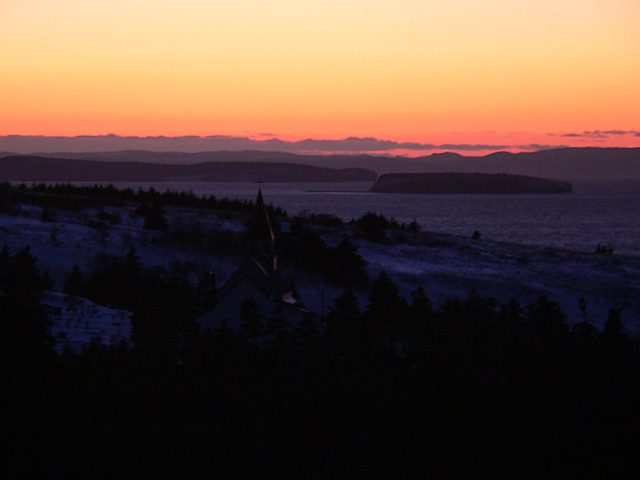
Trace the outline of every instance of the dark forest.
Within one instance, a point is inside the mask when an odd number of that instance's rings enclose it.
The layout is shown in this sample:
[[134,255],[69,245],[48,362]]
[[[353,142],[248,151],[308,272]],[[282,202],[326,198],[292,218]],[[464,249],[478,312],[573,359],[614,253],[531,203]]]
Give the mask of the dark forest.
[[[55,354],[39,296],[52,283],[28,249],[12,252],[5,247],[0,253],[0,357],[2,458],[0,472],[3,478],[274,478],[344,479],[381,477],[407,479],[428,478],[627,478],[639,471],[636,447],[640,430],[640,349],[637,340],[625,334],[618,309],[612,308],[602,331],[586,320],[572,324],[557,304],[544,297],[523,306],[515,300],[503,304],[473,291],[435,306],[421,287],[405,299],[391,277],[383,273],[370,280],[353,246],[328,247],[319,243],[303,217],[296,218],[282,241],[305,268],[319,272],[344,290],[322,319],[323,329],[291,333],[286,327],[265,343],[255,339],[270,328],[270,320],[247,310],[240,333],[223,330],[200,332],[194,319],[211,306],[213,294],[204,277],[196,286],[186,281],[179,272],[144,268],[132,248],[125,256],[107,258],[90,273],[75,269],[65,283],[65,292],[130,309],[133,313],[133,344],[108,347],[97,343],[77,352],[67,349]],[[114,196],[107,188],[100,201],[137,201],[148,209],[165,207],[168,201],[214,203],[215,200],[128,191]],[[335,257],[352,272],[351,276],[319,267]],[[316,264],[303,252],[314,244],[325,260]],[[75,201],[88,202],[100,196],[98,188],[85,190]],[[38,202],[39,189],[24,187],[17,193]],[[224,205],[230,210],[251,211],[246,201]],[[353,291],[366,292],[368,302],[363,307]],[[381,222],[374,213],[363,224]],[[72,202],[70,191],[59,197]],[[312,217],[321,223],[332,219]]]

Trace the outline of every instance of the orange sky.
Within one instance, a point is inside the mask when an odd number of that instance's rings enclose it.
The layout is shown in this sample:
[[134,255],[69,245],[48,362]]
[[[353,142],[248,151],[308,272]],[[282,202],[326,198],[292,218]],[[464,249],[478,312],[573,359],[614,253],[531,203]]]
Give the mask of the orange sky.
[[140,136],[223,135],[257,138],[266,133],[285,140],[373,137],[391,141],[435,144],[640,146],[640,3],[635,0],[352,0],[225,0],[214,2],[203,0],[4,0],[0,5],[0,44],[3,51],[0,81],[0,135],[33,135],[62,136],[119,134]]

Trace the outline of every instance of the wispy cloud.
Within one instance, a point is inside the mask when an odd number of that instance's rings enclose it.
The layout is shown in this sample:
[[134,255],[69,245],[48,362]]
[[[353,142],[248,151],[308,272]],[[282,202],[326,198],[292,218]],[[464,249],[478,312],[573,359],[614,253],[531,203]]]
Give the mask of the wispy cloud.
[[284,141],[270,134],[260,134],[259,139],[254,138],[218,135],[212,136],[183,136],[177,137],[155,136],[141,137],[110,135],[62,137],[12,135],[0,137],[0,150],[20,153],[59,152],[113,151],[126,150],[182,151],[191,152],[226,150],[240,151],[249,150],[295,152],[303,153],[308,152],[343,152],[347,153],[370,152],[451,150],[458,151],[491,151],[512,148],[508,145],[476,144],[432,144],[412,142],[399,142],[368,137],[351,137],[336,140],[326,139],[308,139],[297,141]]
[[[609,138],[613,136],[636,136],[640,137],[640,131],[634,130],[595,130],[591,131],[584,131],[581,133],[567,133],[558,135],[562,137],[575,138]],[[556,134],[550,134],[555,136]]]
[[[262,133],[252,138],[248,137],[219,135],[207,136],[180,136],[176,137],[160,136],[121,136],[113,134],[92,136],[88,135],[71,137],[53,136],[26,136],[16,135],[0,136],[0,152],[31,153],[67,152],[73,153],[142,150],[171,152],[240,151],[252,150],[263,151],[274,151],[305,154],[330,154],[334,153],[351,154],[365,153],[376,154],[417,154],[438,151],[469,152],[522,151],[532,151],[567,147],[567,145],[517,144],[513,145],[458,143],[436,144],[412,142],[400,142],[369,137],[350,137],[342,139],[306,139],[298,141],[283,140],[271,133]],[[556,134],[557,137],[594,140],[609,135],[640,135],[639,131],[625,131],[612,130],[577,133]]]
[[520,145],[516,147],[517,149],[525,151],[533,151],[548,150],[562,148],[567,148],[570,146],[566,145],[551,145],[533,144],[529,144],[527,145]]
[[503,150],[513,148],[513,146],[503,145],[494,145],[472,144],[443,144],[435,147],[435,149],[442,150],[470,151],[490,151]]

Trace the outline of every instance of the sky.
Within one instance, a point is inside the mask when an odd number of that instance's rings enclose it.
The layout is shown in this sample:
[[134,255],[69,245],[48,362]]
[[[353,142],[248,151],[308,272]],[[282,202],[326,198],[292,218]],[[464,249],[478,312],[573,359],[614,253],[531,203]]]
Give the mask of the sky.
[[286,144],[292,151],[367,152],[415,155],[447,150],[480,155],[497,150],[531,150],[560,146],[607,146],[640,147],[640,2],[634,0],[325,0],[1,0],[0,5],[0,150],[26,153],[59,144],[61,137],[77,137],[76,148],[117,148],[132,142],[153,149],[210,149],[218,141],[270,150]]

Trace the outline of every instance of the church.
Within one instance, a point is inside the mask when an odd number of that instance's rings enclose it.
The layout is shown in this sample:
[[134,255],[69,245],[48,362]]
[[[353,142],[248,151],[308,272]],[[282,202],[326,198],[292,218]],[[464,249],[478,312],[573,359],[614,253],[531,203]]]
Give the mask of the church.
[[318,315],[307,308],[295,297],[292,289],[278,272],[278,256],[276,252],[276,240],[270,217],[263,199],[260,189],[255,203],[255,210],[248,229],[246,243],[246,257],[241,265],[218,291],[214,308],[197,319],[202,331],[215,332],[227,329],[236,334],[251,330],[255,336],[278,334],[273,331],[274,325],[291,333],[303,330],[322,330],[322,326]]

